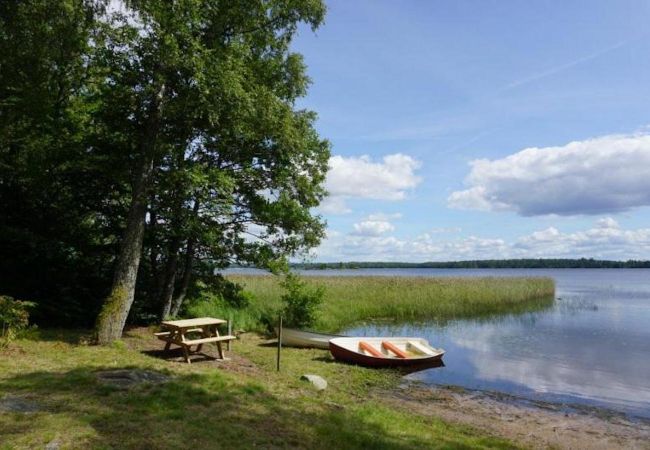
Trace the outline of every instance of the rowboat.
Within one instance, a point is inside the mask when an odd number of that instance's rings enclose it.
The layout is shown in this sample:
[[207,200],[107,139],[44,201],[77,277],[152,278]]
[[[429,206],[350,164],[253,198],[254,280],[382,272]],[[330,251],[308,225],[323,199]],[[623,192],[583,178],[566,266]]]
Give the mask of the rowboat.
[[410,337],[338,337],[329,340],[329,349],[334,358],[338,360],[360,365],[372,367],[399,367],[417,365],[434,365],[441,362],[444,350],[431,347],[425,339]]
[[329,340],[342,337],[342,336],[295,329],[287,328],[282,327],[282,345],[292,347],[329,349]]

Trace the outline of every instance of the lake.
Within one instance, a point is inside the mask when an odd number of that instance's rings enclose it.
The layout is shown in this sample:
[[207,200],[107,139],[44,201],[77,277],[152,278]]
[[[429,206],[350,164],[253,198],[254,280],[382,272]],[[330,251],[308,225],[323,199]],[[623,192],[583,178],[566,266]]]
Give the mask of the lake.
[[350,335],[411,335],[424,337],[435,347],[443,347],[447,352],[444,358],[445,367],[410,374],[408,378],[434,385],[458,385],[469,389],[499,391],[532,400],[603,407],[639,417],[650,418],[650,269],[501,269],[495,270],[431,269],[362,269],[349,270],[305,271],[306,275],[341,275],[414,276],[549,276],[556,280],[556,303],[547,310],[515,316],[507,316],[485,320],[457,320],[445,324],[423,323],[403,325],[368,325],[345,330]]

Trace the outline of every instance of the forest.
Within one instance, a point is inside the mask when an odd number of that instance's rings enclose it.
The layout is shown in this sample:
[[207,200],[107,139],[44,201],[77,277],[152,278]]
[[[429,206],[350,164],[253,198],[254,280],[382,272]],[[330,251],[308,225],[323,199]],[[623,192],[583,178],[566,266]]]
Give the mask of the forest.
[[331,145],[314,130],[315,113],[295,106],[310,85],[302,55],[291,51],[291,42],[299,27],[314,31],[324,19],[325,7],[321,1],[194,1],[137,0],[118,2],[99,0],[10,0],[0,2],[0,283],[0,294],[36,303],[31,315],[38,324],[95,327],[99,343],[109,343],[120,337],[126,321],[144,321],[178,314],[197,281],[209,284],[216,270],[234,263],[268,267],[318,244],[323,234],[324,220],[313,211],[325,194],[324,185]]

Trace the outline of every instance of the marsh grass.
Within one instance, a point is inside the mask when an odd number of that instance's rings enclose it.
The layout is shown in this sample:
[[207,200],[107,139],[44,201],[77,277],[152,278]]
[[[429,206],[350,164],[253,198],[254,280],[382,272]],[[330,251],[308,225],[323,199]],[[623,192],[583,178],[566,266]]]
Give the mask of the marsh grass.
[[[387,320],[398,322],[430,320],[442,322],[454,319],[490,317],[496,315],[521,313],[542,309],[553,304],[555,288],[553,280],[549,278],[493,277],[472,278],[384,277],[361,276],[357,277],[315,276],[305,278],[309,284],[324,287],[325,295],[315,328],[324,331],[337,331],[363,321],[376,320]],[[281,307],[280,299],[283,291],[276,277],[260,275],[232,275],[230,279],[243,285],[247,291],[252,292],[254,298],[248,310],[239,310],[235,319],[238,327],[247,326],[251,329],[261,329],[260,318],[275,318]],[[192,315],[204,315],[227,314],[231,312],[218,310],[206,303],[200,303],[191,310]]]

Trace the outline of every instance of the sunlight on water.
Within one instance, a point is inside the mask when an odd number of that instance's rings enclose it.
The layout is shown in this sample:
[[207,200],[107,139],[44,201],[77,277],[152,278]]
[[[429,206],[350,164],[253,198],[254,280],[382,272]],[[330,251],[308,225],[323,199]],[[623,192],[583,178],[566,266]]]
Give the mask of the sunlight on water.
[[[447,352],[444,358],[445,367],[423,371],[408,376],[427,383],[459,385],[471,389],[496,390],[536,400],[601,406],[644,417],[650,417],[650,270],[571,269],[567,270],[500,270],[496,271],[432,270],[420,269],[417,274],[425,276],[461,276],[490,275],[499,276],[536,275],[553,277],[557,284],[557,299],[554,306],[545,311],[478,321],[464,320],[440,325],[432,323],[400,325],[370,325],[348,330],[346,334],[377,335],[415,335],[428,339],[433,346],[444,348]],[[411,270],[402,271],[394,270],[389,275],[414,275]]]

